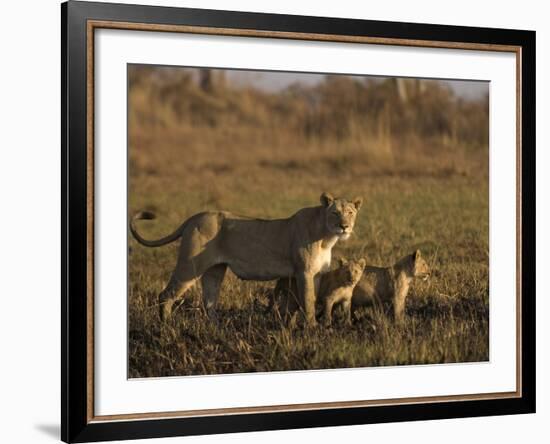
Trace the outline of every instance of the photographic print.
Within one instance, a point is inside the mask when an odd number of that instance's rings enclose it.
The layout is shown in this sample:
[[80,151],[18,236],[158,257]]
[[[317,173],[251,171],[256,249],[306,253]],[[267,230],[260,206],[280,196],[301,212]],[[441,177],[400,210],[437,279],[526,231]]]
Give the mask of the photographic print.
[[69,2],[62,4],[62,153],[61,436],[68,443],[531,413],[535,412],[535,33],[531,31],[101,3]]
[[343,74],[260,71],[128,64],[128,378],[134,378],[475,362],[489,361],[489,82],[477,81],[365,76]]

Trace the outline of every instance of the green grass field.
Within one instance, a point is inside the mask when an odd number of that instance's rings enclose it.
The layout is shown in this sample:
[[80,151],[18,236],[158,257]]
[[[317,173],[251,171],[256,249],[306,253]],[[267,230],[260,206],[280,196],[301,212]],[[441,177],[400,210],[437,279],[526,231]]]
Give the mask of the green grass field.
[[[316,206],[323,191],[349,198],[361,196],[366,200],[359,213],[353,236],[346,242],[339,242],[333,251],[333,257],[366,258],[368,264],[387,266],[420,247],[433,272],[428,282],[414,282],[407,299],[405,323],[396,326],[385,314],[369,308],[358,311],[351,328],[338,321],[330,328],[308,329],[284,322],[274,313],[265,313],[266,297],[275,282],[241,282],[229,270],[223,284],[218,307],[218,325],[211,322],[200,307],[200,288],[192,289],[174,313],[173,322],[162,327],[158,317],[157,294],[163,289],[176,263],[178,242],[159,248],[146,248],[129,236],[129,378],[396,365],[485,361],[489,358],[489,230],[488,151],[482,123],[487,114],[486,103],[461,104],[445,93],[431,88],[422,102],[400,105],[391,96],[390,84],[364,91],[365,98],[381,96],[394,105],[391,113],[386,104],[377,115],[365,104],[365,114],[355,110],[341,122],[357,122],[366,115],[369,126],[351,125],[345,133],[307,135],[289,125],[301,117],[305,125],[316,117],[304,113],[304,104],[294,99],[230,89],[207,94],[197,89],[187,77],[180,77],[177,97],[167,86],[176,114],[145,79],[131,90],[129,132],[129,215],[143,209],[156,212],[157,220],[140,222],[138,228],[144,237],[157,238],[168,234],[194,213],[219,209],[262,218],[288,217],[304,206]],[[357,97],[360,83],[337,85],[330,82],[330,89],[354,87],[353,94],[334,93],[335,100]],[[394,114],[413,129],[397,132]],[[219,121],[193,122],[195,116],[216,117]],[[301,111],[284,124],[287,110]],[[478,127],[479,142],[466,141]],[[414,130],[416,124],[426,127],[424,133]],[[276,114],[283,103],[287,107],[283,114]],[[321,107],[320,117],[331,120]]]
[[218,308],[220,324],[215,326],[191,301],[201,293],[194,289],[175,313],[174,324],[159,330],[156,300],[175,265],[178,243],[154,249],[143,247],[130,238],[129,283],[129,368],[131,377],[137,377],[350,367],[476,361],[488,360],[489,309],[488,288],[488,191],[486,178],[452,173],[443,176],[371,174],[355,165],[347,172],[320,177],[306,170],[287,170],[254,161],[232,164],[228,158],[228,166],[210,177],[208,170],[199,167],[195,174],[186,173],[186,161],[179,162],[181,173],[162,175],[137,169],[130,182],[130,213],[144,208],[157,212],[157,220],[139,224],[141,232],[152,238],[167,234],[195,212],[211,209],[223,209],[265,218],[286,217],[302,207],[316,205],[323,189],[348,198],[361,194],[367,200],[359,213],[354,236],[335,247],[334,256],[365,257],[371,265],[388,265],[419,247],[433,270],[429,282],[414,282],[407,303],[407,319],[403,325],[395,326],[384,314],[366,310],[360,312],[351,329],[337,323],[331,330],[320,328],[312,331],[289,327],[274,315],[264,313],[267,292],[275,283],[242,282],[229,272],[224,282]]

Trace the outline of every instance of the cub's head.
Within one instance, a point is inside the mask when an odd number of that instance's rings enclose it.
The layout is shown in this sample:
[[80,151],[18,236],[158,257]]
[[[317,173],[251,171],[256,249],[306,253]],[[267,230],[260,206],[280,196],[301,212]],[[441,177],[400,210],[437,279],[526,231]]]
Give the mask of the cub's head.
[[422,279],[424,281],[428,279],[430,275],[430,269],[427,263],[421,255],[420,250],[416,250],[413,254],[407,256],[407,265],[406,269],[407,273],[410,277],[414,277]]
[[352,260],[348,261],[344,258],[340,258],[338,262],[339,266],[337,270],[338,279],[338,283],[342,285],[342,286],[349,285],[355,286],[361,278],[366,264],[366,259],[362,258],[358,260]]
[[320,199],[322,206],[327,230],[332,234],[339,236],[340,239],[347,240],[350,236],[353,230],[358,212],[363,202],[363,198],[357,197],[351,201],[341,198],[335,198],[330,194],[325,192],[321,195]]

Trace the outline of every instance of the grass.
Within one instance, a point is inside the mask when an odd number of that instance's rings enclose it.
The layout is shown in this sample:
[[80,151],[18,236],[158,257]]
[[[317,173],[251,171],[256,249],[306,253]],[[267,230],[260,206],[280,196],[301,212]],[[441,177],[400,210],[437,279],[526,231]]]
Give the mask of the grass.
[[[174,324],[159,330],[156,300],[175,264],[178,243],[156,249],[145,248],[130,240],[129,326],[130,376],[135,377],[332,368],[405,364],[481,361],[488,360],[488,195],[486,183],[458,176],[450,179],[385,177],[356,179],[347,181],[334,180],[326,188],[349,196],[366,195],[367,200],[359,215],[354,235],[348,242],[336,244],[334,254],[349,257],[366,257],[370,264],[388,265],[417,248],[421,248],[433,271],[429,282],[414,282],[407,303],[407,319],[403,325],[396,326],[382,313],[362,310],[351,329],[338,325],[330,330],[320,329],[312,332],[287,326],[272,314],[265,315],[266,294],[274,283],[243,282],[229,272],[224,282],[218,308],[220,325],[214,325],[191,302],[182,304],[175,314]],[[302,206],[317,204],[318,195],[307,191],[288,199],[270,194],[271,183],[264,190],[258,185],[254,193],[230,193],[214,201],[210,190],[189,190],[175,185],[155,195],[156,186],[150,184],[144,186],[150,192],[138,193],[141,204],[135,204],[134,210],[153,201],[160,214],[156,221],[139,225],[142,231],[152,238],[171,231],[184,219],[202,208],[213,208],[226,201],[229,209],[265,217],[284,217]],[[187,296],[189,300],[200,298],[198,289]],[[295,192],[298,186],[287,182],[287,186]]]
[[[329,329],[321,327],[311,330],[283,322],[275,313],[265,313],[266,297],[274,282],[242,282],[229,271],[223,283],[218,308],[218,324],[211,323],[200,307],[200,288],[193,288],[174,313],[173,322],[161,327],[158,317],[157,294],[163,289],[176,263],[178,242],[159,248],[144,248],[129,236],[129,378],[419,364],[486,361],[489,357],[489,329],[488,250],[489,236],[488,149],[442,138],[370,134],[336,139],[328,137],[304,138],[291,132],[258,125],[193,126],[185,123],[161,126],[151,125],[129,119],[129,212],[153,210],[158,219],[138,225],[144,237],[155,238],[171,232],[185,219],[200,211],[221,209],[262,218],[287,217],[302,207],[317,205],[322,190],[350,198],[362,195],[365,199],[352,238],[336,245],[332,256],[365,257],[369,264],[387,266],[419,247],[433,270],[428,282],[415,282],[408,294],[405,323],[396,326],[385,314],[369,308],[358,311],[351,328],[338,321]],[[147,112],[130,98],[130,107]]]

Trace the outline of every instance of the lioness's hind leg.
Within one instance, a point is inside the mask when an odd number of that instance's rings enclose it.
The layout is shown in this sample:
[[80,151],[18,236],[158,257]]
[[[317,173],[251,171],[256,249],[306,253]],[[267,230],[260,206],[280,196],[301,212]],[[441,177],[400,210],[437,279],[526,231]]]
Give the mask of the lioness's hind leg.
[[177,264],[168,284],[159,296],[160,310],[161,321],[171,316],[173,304],[188,291],[205,272],[213,265],[209,257],[204,248],[204,241],[196,238],[196,232],[191,239],[183,240],[181,246]]
[[165,321],[171,317],[173,306],[176,301],[195,284],[196,278],[188,280],[183,280],[173,275],[164,290],[159,295],[159,314],[161,321]]
[[201,279],[203,294],[203,301],[207,313],[210,318],[215,319],[215,309],[221,287],[227,267],[225,264],[219,264],[207,270],[203,275]]

